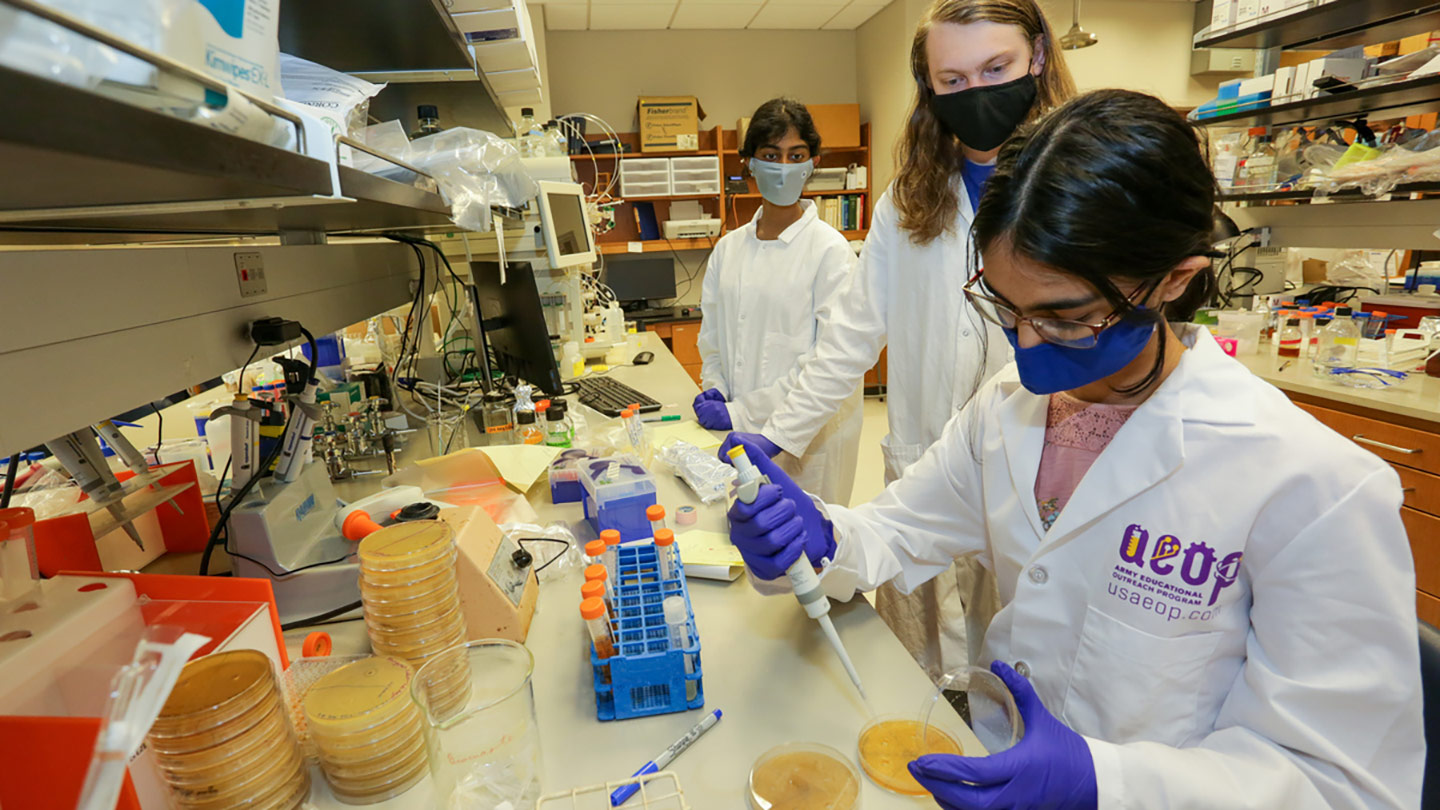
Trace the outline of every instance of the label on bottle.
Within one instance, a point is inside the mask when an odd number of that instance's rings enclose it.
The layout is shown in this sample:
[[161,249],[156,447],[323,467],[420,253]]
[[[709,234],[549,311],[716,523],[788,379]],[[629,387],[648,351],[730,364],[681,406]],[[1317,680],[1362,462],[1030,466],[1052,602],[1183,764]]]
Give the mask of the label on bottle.
[[1333,342],[1337,345],[1351,347],[1358,347],[1358,339],[1353,337],[1335,337]]
[[485,431],[488,434],[494,434],[511,432],[514,429],[512,424],[507,423],[507,424],[492,426],[486,428]]

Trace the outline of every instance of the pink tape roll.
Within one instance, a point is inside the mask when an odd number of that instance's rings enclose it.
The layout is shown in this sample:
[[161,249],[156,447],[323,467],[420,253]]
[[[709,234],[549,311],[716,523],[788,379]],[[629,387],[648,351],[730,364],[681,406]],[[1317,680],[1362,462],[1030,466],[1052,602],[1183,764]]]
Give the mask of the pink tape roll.
[[682,506],[677,509],[676,516],[676,521],[678,525],[694,525],[698,520],[698,514],[696,510],[693,506]]

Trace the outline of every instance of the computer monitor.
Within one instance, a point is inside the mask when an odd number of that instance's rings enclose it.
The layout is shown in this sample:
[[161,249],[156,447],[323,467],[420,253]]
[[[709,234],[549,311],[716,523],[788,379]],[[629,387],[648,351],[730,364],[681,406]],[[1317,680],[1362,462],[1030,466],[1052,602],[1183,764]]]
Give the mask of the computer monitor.
[[523,262],[510,262],[502,269],[499,262],[478,261],[470,263],[474,285],[468,288],[482,337],[479,351],[492,350],[501,372],[521,378],[552,396],[562,395],[561,379],[552,346],[531,264]]
[[643,302],[676,298],[677,293],[674,265],[671,258],[666,256],[657,258],[608,259],[601,281],[610,288],[621,302]]
[[587,213],[583,188],[579,184],[547,181],[540,181],[538,185],[540,190],[537,201],[549,262],[555,268],[594,264],[596,260],[596,248]]

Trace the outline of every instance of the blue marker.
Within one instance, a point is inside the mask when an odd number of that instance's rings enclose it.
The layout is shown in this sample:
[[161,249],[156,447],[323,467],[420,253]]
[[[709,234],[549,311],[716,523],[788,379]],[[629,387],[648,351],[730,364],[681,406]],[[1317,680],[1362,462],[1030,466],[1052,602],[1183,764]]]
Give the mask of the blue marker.
[[[722,711],[717,709],[708,715],[698,724],[663,752],[634,773],[635,777],[657,772],[665,768],[701,736],[718,723],[722,715]],[[639,790],[639,783],[623,785],[611,794],[611,806],[619,807]]]

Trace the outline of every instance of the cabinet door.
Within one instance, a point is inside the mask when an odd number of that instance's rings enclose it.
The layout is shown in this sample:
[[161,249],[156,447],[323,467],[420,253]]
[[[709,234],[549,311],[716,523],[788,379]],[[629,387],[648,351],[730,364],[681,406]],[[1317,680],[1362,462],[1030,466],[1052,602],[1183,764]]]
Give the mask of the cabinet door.
[[1414,560],[1417,589],[1433,595],[1440,596],[1440,518],[1402,506],[1401,517],[1406,529]]
[[1401,485],[1404,490],[1404,505],[1413,509],[1433,515],[1440,516],[1440,477],[1396,464],[1392,464],[1400,478]]
[[1295,404],[1313,415],[1323,423],[1380,457],[1395,464],[1440,474],[1440,433],[1433,433],[1304,403]]
[[700,325],[699,321],[674,322],[671,329],[672,345],[672,352],[679,363],[683,366],[694,365],[698,367],[702,361],[697,346],[698,333]]

